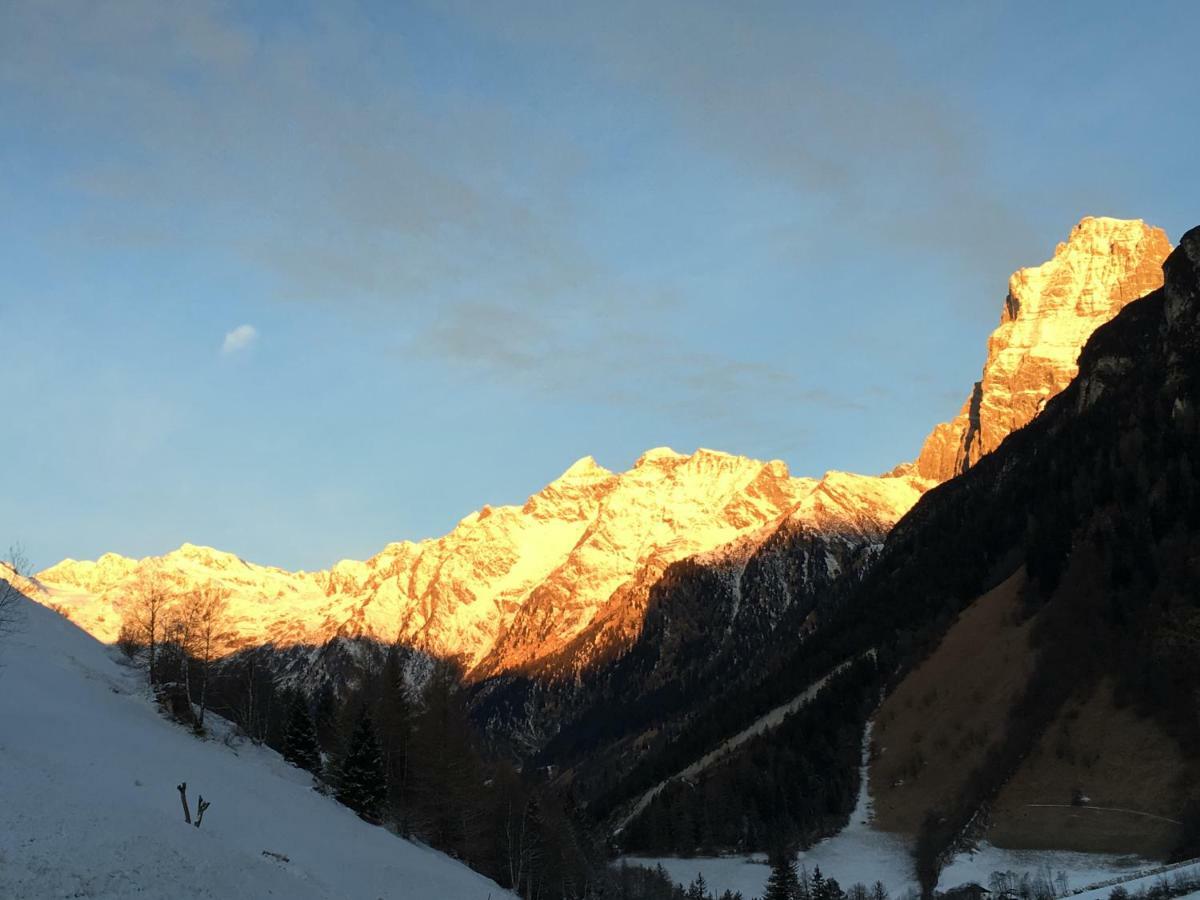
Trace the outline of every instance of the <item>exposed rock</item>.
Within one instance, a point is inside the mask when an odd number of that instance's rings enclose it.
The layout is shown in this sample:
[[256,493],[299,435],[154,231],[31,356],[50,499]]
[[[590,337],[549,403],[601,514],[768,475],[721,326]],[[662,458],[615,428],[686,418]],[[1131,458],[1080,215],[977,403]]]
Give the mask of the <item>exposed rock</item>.
[[1000,325],[989,338],[987,359],[982,376],[953,422],[937,425],[926,440],[916,463],[918,474],[941,482],[962,473],[1014,431],[1024,426],[1038,414],[1048,399],[1063,390],[1077,372],[1078,354],[1090,335],[1128,303],[1163,285],[1162,266],[1171,249],[1166,233],[1141,221],[1086,217],[1073,229],[1067,242],[1058,244],[1053,258],[1040,266],[1018,270],[1011,278]]

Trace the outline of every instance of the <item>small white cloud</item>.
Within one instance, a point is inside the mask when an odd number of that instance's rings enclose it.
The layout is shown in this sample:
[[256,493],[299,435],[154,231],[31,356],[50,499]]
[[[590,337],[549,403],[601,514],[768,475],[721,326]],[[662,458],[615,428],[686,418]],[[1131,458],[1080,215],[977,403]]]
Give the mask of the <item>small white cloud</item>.
[[243,324],[226,333],[223,342],[221,350],[222,354],[230,354],[247,349],[257,340],[258,332],[254,326],[247,324]]

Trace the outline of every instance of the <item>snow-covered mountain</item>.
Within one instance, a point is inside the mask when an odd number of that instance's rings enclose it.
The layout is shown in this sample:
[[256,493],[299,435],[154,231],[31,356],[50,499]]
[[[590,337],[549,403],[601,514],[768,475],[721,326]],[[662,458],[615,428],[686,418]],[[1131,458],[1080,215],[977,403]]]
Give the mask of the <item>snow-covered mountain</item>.
[[[1141,222],[1089,217],[1082,220],[1048,262],[1012,275],[1000,326],[991,336],[984,373],[957,419],[935,427],[916,461],[879,477],[830,472],[820,479],[792,477],[782,461],[763,462],[704,449],[686,456],[663,447],[646,452],[627,472],[613,473],[586,456],[520,506],[482,507],[441,538],[391,544],[366,561],[345,560],[319,572],[295,572],[249,563],[230,553],[187,544],[160,557],[135,560],[108,553],[95,562],[66,560],[40,573],[37,600],[54,604],[101,641],[116,639],[125,608],[143,576],[157,570],[180,595],[210,584],[229,592],[230,639],[224,647],[320,645],[337,636],[396,641],[432,655],[458,658],[476,680],[507,673],[574,673],[630,647],[642,632],[651,590],[673,563],[716,561],[729,578],[741,579],[746,563],[771,547],[824,547],[824,573],[805,561],[803,577],[816,579],[770,595],[777,614],[797,591],[818,591],[863,548],[876,544],[928,488],[963,471],[1033,417],[1075,375],[1078,352],[1094,329],[1114,316],[1127,302],[1161,284],[1161,263],[1171,248],[1164,233]],[[778,579],[795,567],[787,549],[776,566]]]
[[[332,799],[312,791],[310,775],[285,763],[274,751],[238,739],[202,741],[163,718],[146,694],[143,677],[115,661],[117,654],[50,610],[21,600],[21,628],[0,643],[0,897],[202,897],[255,900],[267,897],[338,898],[436,897],[451,900],[485,900],[515,896],[445,855],[398,838],[382,828],[370,825]],[[177,785],[186,781],[192,810],[200,793],[211,804],[199,829],[184,823]],[[227,729],[217,720],[214,734]]]
[[321,644],[336,636],[366,636],[461,660],[479,676],[527,667],[555,654],[592,624],[608,622],[619,631],[638,628],[630,599],[675,561],[769,533],[785,520],[800,519],[819,529],[851,533],[885,530],[911,507],[928,483],[908,474],[875,478],[833,472],[820,479],[791,477],[782,461],[763,462],[703,449],[687,456],[662,447],[645,453],[627,473],[613,473],[585,457],[521,506],[482,507],[440,539],[392,544],[367,561],[342,561],[326,571],[293,573],[249,563],[229,553],[187,544],[165,556],[134,560],[108,553],[95,562],[66,560],[38,574],[37,600],[56,604],[92,635],[109,642],[117,638],[125,608],[146,574],[158,571],[179,595],[211,583],[229,591],[230,646]]

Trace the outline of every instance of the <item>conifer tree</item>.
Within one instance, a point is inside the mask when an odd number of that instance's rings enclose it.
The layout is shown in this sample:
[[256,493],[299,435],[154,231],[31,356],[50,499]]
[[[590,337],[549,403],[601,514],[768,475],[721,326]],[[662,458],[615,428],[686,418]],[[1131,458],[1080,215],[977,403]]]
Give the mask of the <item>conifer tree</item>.
[[796,900],[812,900],[811,885],[811,879],[806,866],[801,866],[796,894]]
[[299,767],[315,773],[320,771],[321,759],[314,724],[309,714],[306,702],[301,694],[297,693],[293,699],[284,736],[283,756],[286,760]]
[[812,900],[827,900],[827,886],[826,881],[820,870],[819,866],[815,866],[810,882],[810,892]]
[[336,699],[332,687],[326,682],[316,693],[314,723],[319,745],[322,751],[331,756],[335,755],[340,751],[339,743],[338,720]]
[[777,847],[770,857],[771,872],[767,882],[764,900],[795,900],[798,896],[798,876],[792,851]]
[[408,796],[414,715],[398,646],[393,646],[389,651],[380,679],[376,716],[386,775],[388,808],[403,830],[407,831]]
[[359,717],[349,740],[347,750],[339,768],[337,791],[337,799],[366,818],[378,819],[386,794],[386,775],[379,743],[369,715],[364,708]]
[[425,840],[464,859],[472,859],[483,825],[483,812],[478,800],[478,786],[482,780],[481,763],[474,749],[472,734],[459,684],[459,672],[451,662],[439,661],[433,668],[424,690],[422,711],[418,717],[415,737],[412,786],[414,830]]

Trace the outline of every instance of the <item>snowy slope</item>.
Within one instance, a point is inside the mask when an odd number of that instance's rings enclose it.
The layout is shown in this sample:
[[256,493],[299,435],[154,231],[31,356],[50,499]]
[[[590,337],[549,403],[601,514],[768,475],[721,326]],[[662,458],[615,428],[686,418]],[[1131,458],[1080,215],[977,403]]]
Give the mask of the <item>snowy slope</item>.
[[[113,652],[52,611],[31,602],[24,604],[24,626],[0,645],[0,898],[117,897],[308,898],[441,898],[459,900],[514,897],[493,883],[440,853],[407,842],[362,821],[345,808],[311,790],[309,776],[283,762],[275,752],[243,743],[232,749],[217,741],[202,742],[159,716],[135,674],[116,662]],[[198,792],[212,803],[199,830],[184,823],[176,784],[187,780],[193,813]],[[264,857],[264,849],[289,857],[288,864]]]

